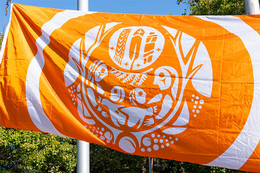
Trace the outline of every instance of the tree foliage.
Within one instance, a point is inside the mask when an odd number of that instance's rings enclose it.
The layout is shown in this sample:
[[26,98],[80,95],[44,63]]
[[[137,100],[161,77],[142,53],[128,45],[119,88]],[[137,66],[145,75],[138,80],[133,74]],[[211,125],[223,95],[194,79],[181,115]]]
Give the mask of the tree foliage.
[[13,172],[72,172],[75,170],[76,162],[76,149],[75,140],[68,138],[59,137],[54,135],[35,132],[29,131],[24,131],[16,129],[12,129],[0,127],[0,170],[7,170]]
[[178,4],[184,3],[189,4],[189,14],[194,15],[238,15],[243,14],[245,13],[243,0],[177,0],[178,2]]
[[163,173],[242,173],[243,171],[232,170],[224,168],[216,167],[212,167],[195,164],[194,163],[182,162],[171,160],[164,159],[154,158],[154,172]]
[[91,171],[89,172],[104,172],[102,173],[111,172],[130,172],[134,173],[137,172],[144,172],[147,170],[148,173],[148,158],[134,155],[130,155],[113,150],[106,147],[93,144],[91,144],[90,147],[90,158],[91,168],[90,166]]

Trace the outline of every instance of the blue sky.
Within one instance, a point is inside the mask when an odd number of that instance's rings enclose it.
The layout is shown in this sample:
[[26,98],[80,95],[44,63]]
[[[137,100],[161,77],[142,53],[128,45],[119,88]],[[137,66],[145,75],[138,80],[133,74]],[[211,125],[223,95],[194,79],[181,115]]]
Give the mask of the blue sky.
[[[177,5],[177,0],[89,0],[89,10],[92,11],[101,12],[122,13],[145,14],[155,14],[166,15],[170,13],[174,15],[181,15],[184,11],[185,8],[188,9],[188,7],[186,4],[182,5]],[[12,0],[12,2],[22,4],[37,6],[53,8],[67,9],[76,10],[77,8],[77,0]],[[3,32],[3,28],[5,11],[5,6],[6,0],[0,0],[0,32]],[[7,23],[9,18],[7,18]]]

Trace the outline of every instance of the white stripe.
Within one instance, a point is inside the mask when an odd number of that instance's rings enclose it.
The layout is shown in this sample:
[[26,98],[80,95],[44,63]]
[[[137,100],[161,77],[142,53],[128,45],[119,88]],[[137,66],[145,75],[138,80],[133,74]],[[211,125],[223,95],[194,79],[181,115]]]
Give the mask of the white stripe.
[[8,34],[9,33],[9,29],[10,27],[12,14],[13,4],[11,4],[11,8],[10,13],[9,22],[6,28],[4,37],[2,41],[2,44],[0,52],[0,66],[2,61],[5,48]]
[[221,26],[230,32],[238,36],[243,42],[251,58],[252,63],[253,67],[254,83],[254,93],[253,100],[250,112],[246,123],[243,128],[241,132],[233,144],[221,155],[213,161],[206,165],[213,166],[219,166],[233,169],[237,169],[241,168],[251,155],[254,151],[260,139],[260,67],[260,55],[259,51],[260,45],[260,37],[258,33],[239,18],[230,16],[218,17],[203,16],[198,18],[200,18],[204,20],[213,22]]
[[26,83],[26,89],[27,107],[31,118],[33,122],[39,130],[61,136],[65,136],[54,127],[52,123],[47,116],[44,111],[41,102],[41,95],[39,90],[39,86],[41,73],[45,63],[43,53],[44,48],[50,43],[50,36],[52,32],[59,28],[64,24],[71,19],[88,14],[92,14],[89,12],[75,11],[68,10],[58,13],[48,22],[43,25],[41,29],[43,34],[36,40],[37,50],[37,54],[32,60],[30,64],[27,72]]

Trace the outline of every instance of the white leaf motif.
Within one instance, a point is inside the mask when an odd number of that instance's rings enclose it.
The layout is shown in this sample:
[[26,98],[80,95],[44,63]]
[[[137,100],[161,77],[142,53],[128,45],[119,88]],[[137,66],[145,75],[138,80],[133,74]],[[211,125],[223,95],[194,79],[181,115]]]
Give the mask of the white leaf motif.
[[197,53],[197,55],[194,61],[193,68],[194,68],[199,65],[202,64],[202,68],[195,74],[191,81],[195,89],[201,94],[207,97],[210,97],[212,92],[213,81],[213,77],[212,66],[211,61],[209,55],[205,46],[201,43],[199,46]]
[[86,119],[86,122],[89,124],[94,125],[95,123],[96,122],[92,119]]
[[188,124],[189,120],[189,111],[188,106],[186,100],[184,104],[184,105],[179,117],[178,118],[174,123],[173,125],[176,126],[183,126],[187,124]]

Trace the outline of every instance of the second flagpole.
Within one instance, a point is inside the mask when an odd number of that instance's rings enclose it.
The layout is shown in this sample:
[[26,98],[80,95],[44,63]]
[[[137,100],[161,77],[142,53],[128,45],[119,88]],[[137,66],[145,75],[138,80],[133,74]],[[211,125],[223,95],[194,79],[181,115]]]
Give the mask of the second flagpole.
[[259,6],[259,1],[257,0],[244,0],[245,13],[248,14],[258,14],[260,13]]

